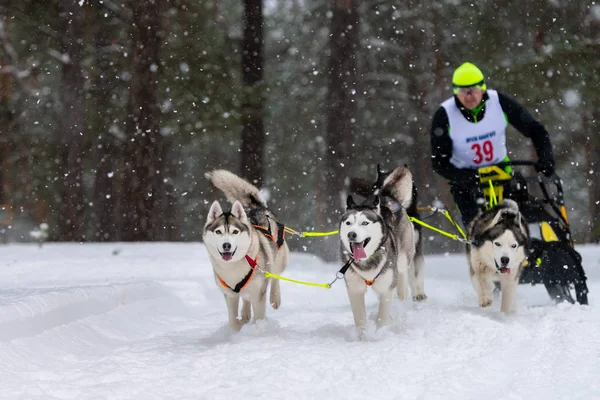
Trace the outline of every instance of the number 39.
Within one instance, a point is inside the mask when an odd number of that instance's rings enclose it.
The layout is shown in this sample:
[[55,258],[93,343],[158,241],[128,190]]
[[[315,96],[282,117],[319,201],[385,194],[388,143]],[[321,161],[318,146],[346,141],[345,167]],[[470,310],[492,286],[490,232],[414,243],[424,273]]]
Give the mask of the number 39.
[[494,158],[493,150],[493,146],[492,142],[488,140],[484,142],[482,146],[478,143],[473,144],[471,148],[475,153],[473,160],[475,164],[481,164],[484,159],[488,162],[492,161]]

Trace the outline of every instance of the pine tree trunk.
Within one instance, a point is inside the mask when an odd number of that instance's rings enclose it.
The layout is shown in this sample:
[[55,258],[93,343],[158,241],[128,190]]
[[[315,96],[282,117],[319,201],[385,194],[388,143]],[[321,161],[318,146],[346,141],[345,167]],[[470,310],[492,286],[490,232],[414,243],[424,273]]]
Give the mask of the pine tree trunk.
[[[0,77],[0,203],[3,204],[9,202],[8,189],[7,183],[10,175],[9,170],[4,168],[9,166],[8,160],[10,144],[12,140],[12,128],[14,115],[11,109],[11,99],[13,87],[13,78],[11,74],[1,74]],[[9,65],[9,60],[0,60],[0,65]],[[3,215],[0,215],[0,221],[3,220]]]
[[331,7],[332,14],[331,25],[330,53],[328,68],[327,129],[326,179],[327,185],[325,200],[327,209],[334,212],[340,212],[345,205],[345,201],[342,197],[344,190],[344,183],[349,173],[349,158],[351,146],[354,139],[357,114],[357,56],[359,45],[359,23],[358,0],[331,0]]
[[110,99],[116,89],[117,83],[113,77],[114,69],[111,65],[111,56],[107,50],[112,43],[112,37],[108,28],[103,23],[104,15],[107,11],[101,4],[95,3],[92,11],[95,18],[94,44],[96,53],[96,78],[93,85],[93,93],[96,127],[98,134],[93,135],[96,139],[94,145],[94,163],[96,170],[94,185],[95,234],[93,239],[100,241],[116,241],[120,240],[121,219],[119,215],[119,201],[117,187],[120,183],[119,162],[122,156],[122,149],[114,133],[110,132],[112,122],[114,114]]
[[[11,168],[12,164],[10,159],[11,147],[13,147],[14,121],[15,116],[11,106],[11,101],[13,86],[13,78],[11,74],[0,74],[0,243],[6,243],[8,240],[6,227],[12,223],[12,215]],[[0,60],[3,65],[9,65],[8,60]]]
[[585,142],[585,146],[587,165],[587,181],[589,190],[588,199],[588,203],[590,219],[590,226],[589,241],[593,243],[600,243],[600,140],[597,135],[600,115],[600,112],[594,111],[592,121],[584,121],[584,134],[589,139]]
[[176,241],[181,240],[180,231],[181,221],[178,204],[180,193],[175,191],[176,188],[174,183],[177,176],[178,168],[178,161],[182,158],[172,154],[176,149],[172,144],[170,138],[163,139],[163,157],[171,162],[164,161],[161,174],[164,182],[160,200],[160,208],[159,213],[161,214],[162,226],[155,228],[156,240],[167,241]]
[[263,183],[264,175],[264,163],[263,156],[266,139],[264,131],[264,107],[263,78],[264,50],[262,0],[244,0],[244,33],[242,47],[242,71],[243,81],[246,88],[245,101],[243,108],[243,125],[241,151],[241,174],[251,182],[259,186]]
[[83,53],[84,19],[84,9],[76,2],[69,0],[61,0],[60,5],[60,13],[61,25],[65,30],[61,35],[62,47],[61,51],[64,57],[62,68],[62,82],[60,86],[61,110],[61,131],[60,166],[62,183],[61,194],[59,232],[59,239],[65,241],[79,241],[85,239],[84,218],[84,206],[83,168],[82,163],[85,156],[84,135],[84,78],[81,64]]
[[[450,192],[448,182],[438,174],[433,172],[431,156],[432,152],[430,140],[430,132],[427,131],[428,148],[427,155],[429,159],[426,163],[431,172],[432,179],[427,180],[432,183],[431,188],[433,192],[431,202],[439,201],[448,209],[453,219],[460,224],[460,216],[456,209],[453,197]],[[436,107],[449,96],[444,84],[446,77],[445,60],[441,51],[435,51],[434,86],[434,93],[430,98],[436,99]],[[442,47],[441,21],[443,20],[440,9],[432,8],[434,23],[434,30],[433,35],[435,43],[433,48],[438,49]],[[436,251],[441,248],[445,251],[458,251],[462,245],[458,242],[449,241],[442,237],[434,235],[435,244],[431,245]],[[427,128],[431,129],[431,117],[428,121]],[[448,224],[446,226],[454,232],[456,229]],[[432,205],[422,202],[423,206]],[[424,241],[426,247],[430,241]],[[431,116],[436,110],[431,110]],[[427,182],[420,182],[421,186]]]
[[[345,208],[346,200],[344,196],[345,190],[345,182],[351,173],[349,159],[351,146],[354,139],[357,115],[357,56],[359,48],[359,23],[358,0],[330,0],[332,15],[330,26],[330,52],[328,66],[328,90],[326,103],[327,111],[326,146],[324,169],[322,176],[318,179],[322,187],[318,197],[316,214],[318,218],[316,225],[326,227],[337,223]],[[336,235],[319,241],[318,252],[325,260],[332,261],[337,258],[339,244]]]
[[132,35],[132,74],[127,113],[126,132],[127,142],[125,152],[125,178],[120,190],[125,218],[122,239],[128,241],[150,241],[156,239],[156,233],[163,224],[159,201],[163,190],[162,173],[164,159],[163,139],[159,131],[159,120],[160,112],[157,101],[158,72],[160,68],[159,57],[159,33],[161,26],[160,10],[161,0],[132,1],[133,20]]

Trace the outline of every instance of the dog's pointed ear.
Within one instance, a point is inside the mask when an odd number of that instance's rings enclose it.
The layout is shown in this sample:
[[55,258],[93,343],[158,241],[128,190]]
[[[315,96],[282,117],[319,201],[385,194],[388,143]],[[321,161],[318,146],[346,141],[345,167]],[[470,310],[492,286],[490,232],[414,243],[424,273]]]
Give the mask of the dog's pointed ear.
[[348,195],[346,204],[347,208],[347,210],[353,209],[357,205],[354,201],[352,195]]
[[382,169],[380,164],[377,164],[377,180],[380,186],[383,185],[383,182],[388,174],[387,172]]
[[381,204],[379,196],[371,196],[369,199],[369,207],[373,209],[377,214],[381,215]]
[[380,206],[380,200],[379,196],[374,196],[372,202],[373,207],[377,207]]
[[[381,189],[383,186],[386,178],[389,174],[381,169],[381,165],[377,163],[377,176],[376,181],[374,185],[374,189],[376,189]],[[373,193],[377,194],[376,191],[374,190]]]
[[528,230],[525,219],[523,217],[520,211],[519,211],[516,217],[516,220],[518,225],[520,229],[524,234],[528,234]]
[[207,220],[206,222],[207,224],[212,222],[218,217],[223,214],[223,212],[219,202],[215,200],[212,204],[210,208],[207,216]]
[[247,223],[247,215],[242,205],[239,201],[235,201],[233,204],[231,214],[238,219],[243,223]]
[[489,224],[486,229],[487,230],[498,224],[504,213],[504,211],[505,210],[501,209],[499,210],[498,210],[495,216],[491,222]]
[[523,216],[520,211],[517,214],[517,215],[516,219],[519,225],[527,224],[526,223],[525,218]]
[[380,197],[378,196],[376,196],[374,202],[374,204],[376,208],[377,214],[381,215],[382,214],[381,209],[381,204]]
[[381,169],[381,164],[377,164],[377,175],[375,178],[375,183],[373,183],[373,188],[371,191],[372,193],[376,193],[380,188],[381,190],[382,181],[381,177],[383,176],[383,172]]

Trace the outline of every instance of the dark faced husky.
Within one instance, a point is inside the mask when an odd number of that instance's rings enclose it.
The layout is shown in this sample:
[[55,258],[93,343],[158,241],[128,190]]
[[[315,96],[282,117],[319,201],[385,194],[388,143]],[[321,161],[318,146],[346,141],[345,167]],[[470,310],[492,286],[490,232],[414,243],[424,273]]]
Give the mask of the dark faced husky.
[[470,275],[474,288],[477,293],[480,307],[489,307],[492,303],[492,293],[494,286],[494,281],[499,281],[501,286],[501,311],[505,313],[515,312],[515,294],[522,266],[527,258],[529,239],[527,224],[521,216],[517,203],[513,200],[505,199],[495,209],[487,210],[475,217],[468,227],[468,236],[473,243],[467,246],[467,255],[470,267]]
[[408,168],[400,167],[385,176],[375,194],[371,195],[360,205],[356,204],[350,195],[347,201],[347,209],[340,222],[341,258],[343,263],[352,261],[345,275],[348,293],[355,324],[360,333],[364,328],[366,320],[365,299],[366,290],[370,286],[378,295],[380,302],[376,324],[380,327],[390,323],[390,308],[395,290],[400,299],[404,300],[408,295],[409,274],[419,276],[420,282],[415,279],[410,279],[414,298],[423,301],[426,297],[423,291],[422,270],[415,272],[416,268],[422,269],[423,264],[416,262],[418,236],[407,216],[407,210],[413,202],[413,178]]
[[[287,265],[289,253],[287,244],[283,239],[283,227],[277,224],[275,215],[269,210],[258,189],[247,181],[226,170],[216,170],[205,175],[213,185],[224,193],[233,204],[230,212],[224,211],[218,201],[213,202],[208,214],[203,233],[203,240],[213,267],[216,285],[224,295],[228,311],[229,324],[232,329],[238,331],[244,323],[250,320],[252,310],[255,320],[265,319],[266,309],[266,292],[269,281],[257,268],[276,274],[281,274]],[[273,308],[277,309],[281,302],[279,280],[272,280],[270,290],[270,302]],[[243,302],[241,316],[238,316],[240,296]]]

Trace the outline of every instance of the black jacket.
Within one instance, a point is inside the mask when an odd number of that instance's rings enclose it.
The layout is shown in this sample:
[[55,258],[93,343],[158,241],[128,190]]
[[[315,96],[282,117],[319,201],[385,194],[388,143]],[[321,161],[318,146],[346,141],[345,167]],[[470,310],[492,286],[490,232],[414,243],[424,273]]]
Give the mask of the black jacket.
[[[473,170],[456,168],[450,161],[452,154],[452,140],[449,133],[449,122],[447,114],[444,108],[440,107],[434,115],[430,133],[432,153],[432,162],[433,170],[448,180],[459,184],[471,182],[473,177]],[[546,160],[554,162],[554,157],[548,132],[542,124],[538,121],[522,106],[513,99],[498,91],[500,105],[507,118],[508,122],[522,134],[531,139],[536,150],[539,160]],[[455,96],[456,103],[464,117],[470,121],[481,121],[485,116],[485,104],[474,118],[470,110],[466,109]],[[484,103],[490,97],[485,93],[483,99]]]

